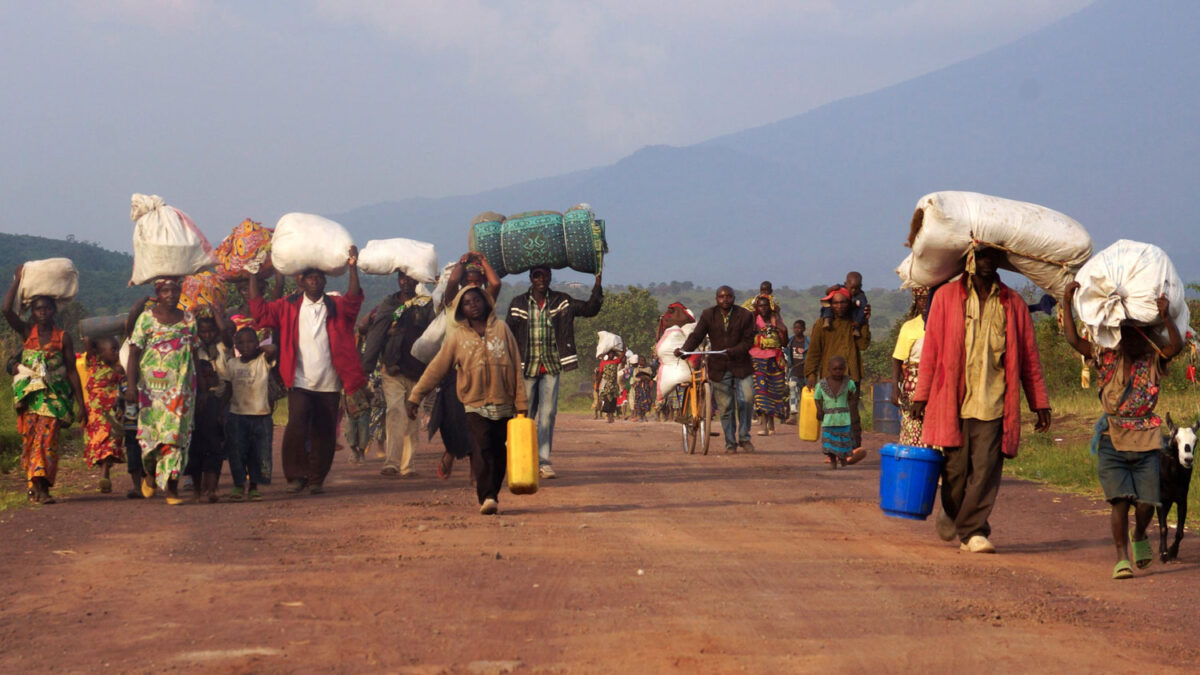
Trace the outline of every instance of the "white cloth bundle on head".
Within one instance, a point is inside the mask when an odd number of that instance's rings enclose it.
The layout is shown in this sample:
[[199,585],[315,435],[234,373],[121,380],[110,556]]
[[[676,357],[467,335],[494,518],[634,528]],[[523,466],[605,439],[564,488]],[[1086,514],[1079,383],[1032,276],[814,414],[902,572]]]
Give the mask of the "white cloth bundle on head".
[[157,195],[134,194],[131,198],[131,219],[135,224],[133,235],[133,246],[134,258],[131,285],[143,284],[162,276],[185,276],[194,274],[215,264],[212,247],[187,214],[167,204]]
[[28,306],[36,296],[46,296],[62,302],[70,302],[78,293],[78,272],[70,258],[59,257],[25,262],[23,266],[21,280],[17,296],[22,306]]
[[999,248],[1005,252],[1008,268],[1019,273],[1056,298],[1062,298],[1067,284],[1092,254],[1093,244],[1090,236],[1080,224],[1066,215],[1039,205],[971,192],[943,191],[923,196],[916,206],[922,214],[918,222],[916,215],[907,242],[913,251],[896,270],[904,287],[921,286],[934,287],[964,271],[964,258],[971,248],[988,246]]
[[381,240],[370,240],[360,253],[358,263],[360,271],[369,274],[385,275],[401,272],[421,283],[433,283],[437,278],[438,259],[434,244],[403,238],[392,238]]
[[333,276],[340,276],[346,272],[350,248],[354,245],[353,239],[347,230],[338,223],[318,215],[301,213],[287,213],[278,220],[272,239],[271,261],[276,270],[285,275],[297,274],[308,269],[316,269]]
[[1074,298],[1075,314],[1087,328],[1093,342],[1104,348],[1114,348],[1121,342],[1120,326],[1127,324],[1153,326],[1162,324],[1157,307],[1158,297],[1166,295],[1169,305],[1169,316],[1183,337],[1189,329],[1190,316],[1185,296],[1186,289],[1167,254],[1160,248],[1151,244],[1127,240],[1119,240],[1086,263],[1076,276],[1080,286]]
[[609,352],[615,350],[622,351],[624,347],[621,337],[613,333],[606,331],[598,331],[598,340],[596,350],[596,358],[600,358]]

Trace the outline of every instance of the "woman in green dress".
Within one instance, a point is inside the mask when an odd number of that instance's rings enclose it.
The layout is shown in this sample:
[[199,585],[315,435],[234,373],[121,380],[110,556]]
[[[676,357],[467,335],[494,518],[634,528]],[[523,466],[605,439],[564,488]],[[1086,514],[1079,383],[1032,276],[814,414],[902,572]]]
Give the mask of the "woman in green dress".
[[186,465],[186,455],[191,433],[195,392],[194,349],[197,341],[195,320],[192,314],[178,308],[183,281],[177,277],[162,277],[155,280],[155,304],[137,317],[130,338],[130,351],[127,369],[126,401],[140,405],[137,437],[142,450],[145,475],[142,486],[143,496],[152,497],[158,488],[167,490],[167,504],[176,505],[184,503],[177,491],[179,477]]

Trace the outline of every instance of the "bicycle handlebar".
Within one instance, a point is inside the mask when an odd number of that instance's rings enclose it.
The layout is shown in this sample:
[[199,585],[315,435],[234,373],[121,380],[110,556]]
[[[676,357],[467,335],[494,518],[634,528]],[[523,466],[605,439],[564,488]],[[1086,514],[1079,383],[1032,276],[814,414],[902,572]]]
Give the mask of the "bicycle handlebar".
[[727,353],[727,349],[712,351],[713,350],[704,351],[683,351],[679,352],[684,356],[703,355],[719,355]]

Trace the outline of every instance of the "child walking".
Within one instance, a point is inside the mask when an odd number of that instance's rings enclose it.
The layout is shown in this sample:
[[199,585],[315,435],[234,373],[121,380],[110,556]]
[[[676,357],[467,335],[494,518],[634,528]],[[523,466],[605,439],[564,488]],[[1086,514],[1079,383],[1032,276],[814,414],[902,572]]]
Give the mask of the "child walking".
[[23,341],[21,356],[12,380],[14,405],[17,409],[17,430],[23,436],[22,466],[25,470],[30,497],[35,503],[50,504],[56,503],[49,490],[55,483],[58,464],[59,430],[72,424],[75,417],[74,403],[80,413],[85,410],[78,374],[74,366],[76,361],[71,336],[56,326],[57,302],[49,296],[35,296],[30,303],[29,322],[22,320],[15,310],[16,297],[23,273],[23,265],[18,267],[3,303],[3,312],[10,326]]
[[85,401],[87,414],[85,429],[86,440],[85,461],[89,467],[101,466],[103,473],[99,483],[99,492],[112,493],[111,468],[115,463],[124,461],[124,408],[120,390],[125,373],[119,362],[119,346],[117,340],[110,336],[86,339],[85,362],[87,376]]
[[[1160,502],[1159,493],[1160,480],[1159,451],[1162,444],[1161,419],[1154,412],[1160,388],[1159,383],[1169,360],[1179,353],[1183,345],[1182,337],[1169,315],[1169,303],[1164,294],[1157,300],[1158,312],[1167,329],[1169,344],[1161,349],[1137,326],[1122,326],[1120,342],[1115,349],[1103,349],[1078,335],[1073,314],[1073,297],[1081,284],[1073,281],[1068,285],[1062,305],[1064,334],[1068,343],[1096,367],[1100,379],[1099,396],[1103,412],[1096,425],[1092,448],[1097,457],[1098,476],[1107,501],[1111,504],[1110,526],[1117,559],[1112,579],[1128,579],[1134,575],[1128,551],[1132,542],[1134,562],[1140,570],[1151,565],[1153,555],[1146,530]],[[1134,530],[1130,532],[1128,519],[1130,506],[1134,506]]]
[[471,286],[460,290],[449,310],[457,323],[452,329],[448,329],[442,346],[410,394],[405,406],[409,419],[416,419],[420,403],[441,381],[452,368],[457,371],[457,393],[466,410],[467,427],[473,439],[471,462],[481,514],[492,515],[498,512],[498,497],[506,472],[507,423],[515,414],[527,411],[526,397],[519,359],[519,349],[515,338],[505,322],[495,319],[493,296],[479,288]]
[[226,375],[229,393],[229,412],[225,421],[225,439],[231,474],[234,485],[229,495],[230,501],[241,501],[247,498],[251,501],[261,501],[260,485],[270,484],[272,469],[272,442],[273,424],[268,389],[270,374],[277,352],[275,345],[261,345],[257,334],[251,327],[244,327],[235,332],[234,341],[238,356],[226,362]]
[[855,383],[846,376],[847,365],[844,356],[835,356],[829,360],[829,375],[818,382],[814,392],[817,416],[822,428],[822,450],[826,457],[831,469],[857,463],[865,457],[866,451],[861,448],[853,449],[853,437],[851,427],[851,406],[858,405],[858,397]]
[[214,364],[209,360],[198,359],[196,363],[197,389],[195,403],[194,426],[187,454],[188,460],[185,472],[191,478],[194,500],[197,504],[205,497],[209,503],[216,503],[218,498],[216,493],[221,469],[225,455],[222,425],[221,421],[229,396],[227,386],[221,396],[217,395],[218,376]]

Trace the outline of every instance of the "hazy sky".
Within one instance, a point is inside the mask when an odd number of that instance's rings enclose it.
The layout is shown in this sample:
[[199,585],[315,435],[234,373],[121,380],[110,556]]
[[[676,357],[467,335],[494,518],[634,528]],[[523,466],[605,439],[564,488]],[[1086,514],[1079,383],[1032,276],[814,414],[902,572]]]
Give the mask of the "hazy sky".
[[216,242],[246,215],[270,225],[287,210],[332,214],[366,204],[409,197],[463,194],[613,162],[646,144],[686,145],[794,115],[836,99],[880,88],[977,54],[1031,32],[1088,4],[1089,0],[586,0],[565,1],[411,0],[313,0],[289,2],[171,0],[0,1],[0,231],[77,237],[128,251],[132,226],[127,217],[131,192],[156,193],[188,213]]

